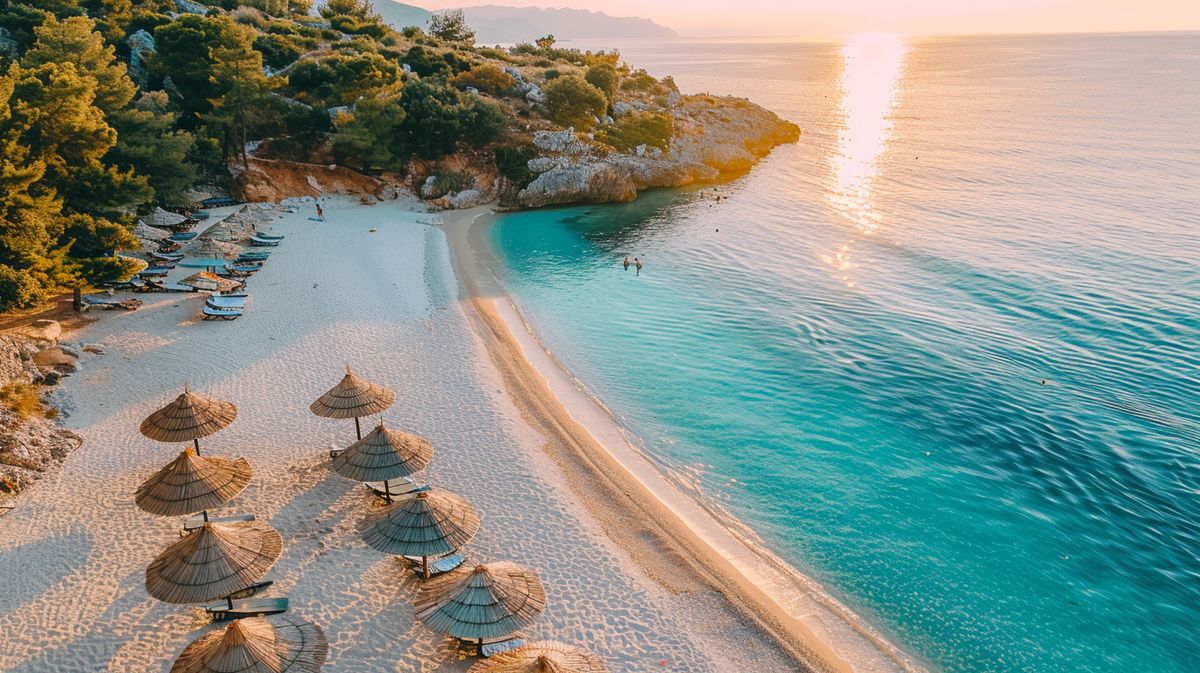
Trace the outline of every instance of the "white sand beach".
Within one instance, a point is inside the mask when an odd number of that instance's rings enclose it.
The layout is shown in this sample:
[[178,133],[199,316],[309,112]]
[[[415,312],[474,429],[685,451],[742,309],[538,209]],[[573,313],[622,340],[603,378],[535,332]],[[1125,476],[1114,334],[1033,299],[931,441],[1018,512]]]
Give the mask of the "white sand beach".
[[[353,440],[352,422],[323,420],[308,412],[309,403],[339,379],[345,365],[397,391],[397,403],[384,415],[389,425],[421,434],[434,443],[434,461],[424,477],[473,501],[483,517],[480,533],[466,550],[470,561],[511,560],[541,569],[548,609],[525,636],[565,641],[595,650],[617,671],[796,671],[801,666],[790,652],[682,561],[672,566],[669,549],[652,559],[607,533],[594,503],[586,504],[571,468],[545,449],[548,439],[518,406],[454,274],[446,233],[404,201],[364,207],[349,201],[327,201],[324,222],[310,221],[311,207],[286,215],[272,226],[287,238],[250,282],[247,314],[236,322],[200,322],[201,299],[194,295],[156,294],[138,311],[106,314],[70,339],[104,346],[104,355],[84,355],[83,370],[61,384],[67,425],[86,440],[59,471],[26,491],[0,527],[0,672],[165,672],[185,645],[211,627],[200,608],[164,604],[145,594],[145,565],[178,536],[179,519],[150,516],[135,507],[132,493],[145,478],[177,455],[182,446],[153,442],[137,432],[141,419],[179,393],[183,384],[239,406],[234,424],[201,442],[206,453],[246,457],[255,470],[250,486],[221,512],[252,512],[281,532],[286,549],[268,577],[276,582],[269,595],[291,597],[291,613],[322,625],[330,641],[329,671],[463,671],[472,661],[459,658],[449,641],[414,621],[410,602],[418,580],[399,561],[368,548],[356,534],[363,512],[380,505],[361,485],[331,473],[327,451]],[[639,531],[646,522],[627,521],[629,531]]]

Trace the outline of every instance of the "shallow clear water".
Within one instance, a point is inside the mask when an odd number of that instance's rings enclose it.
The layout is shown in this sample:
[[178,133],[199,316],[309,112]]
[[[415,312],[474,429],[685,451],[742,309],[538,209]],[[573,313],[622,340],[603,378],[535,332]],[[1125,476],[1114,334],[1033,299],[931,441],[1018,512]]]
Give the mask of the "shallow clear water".
[[[844,44],[682,44],[626,46],[625,58],[658,74],[673,73],[684,90],[744,94],[802,125],[805,136],[714,196],[712,189],[651,192],[632,204],[545,210],[504,216],[493,231],[512,293],[552,349],[644,442],[647,452],[700,485],[704,493],[754,529],[770,548],[815,577],[914,655],[946,671],[1139,671],[1166,673],[1200,671],[1200,114],[1200,35],[1023,37],[920,40],[862,36]],[[643,274],[621,270],[624,255],[645,259]]]

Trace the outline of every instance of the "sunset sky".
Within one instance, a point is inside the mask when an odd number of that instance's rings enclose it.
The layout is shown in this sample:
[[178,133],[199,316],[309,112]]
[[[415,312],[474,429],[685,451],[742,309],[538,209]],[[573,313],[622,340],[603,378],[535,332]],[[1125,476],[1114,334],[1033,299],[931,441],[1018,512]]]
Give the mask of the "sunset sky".
[[651,18],[687,36],[827,36],[866,32],[895,32],[919,34],[1063,32],[1102,32],[1200,29],[1200,0],[560,0],[548,2],[537,0],[458,0],[408,0],[409,3],[432,9],[482,4],[517,6],[570,7],[600,11],[617,16],[640,16]]

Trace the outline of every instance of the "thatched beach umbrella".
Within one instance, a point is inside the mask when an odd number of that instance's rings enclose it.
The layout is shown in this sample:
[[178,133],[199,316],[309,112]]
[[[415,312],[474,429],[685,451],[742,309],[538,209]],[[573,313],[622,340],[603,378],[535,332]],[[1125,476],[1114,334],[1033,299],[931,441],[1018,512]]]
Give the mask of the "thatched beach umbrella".
[[382,412],[391,406],[395,399],[395,393],[387,388],[364,380],[356,375],[347,366],[345,375],[339,383],[311,404],[310,409],[313,413],[324,418],[339,419],[355,418],[357,439],[362,439],[359,418]]
[[272,618],[252,617],[235,621],[223,629],[207,633],[187,646],[170,669],[170,673],[315,673],[322,667],[328,652],[327,640],[321,628],[314,624],[285,616]]
[[191,393],[185,383],[184,392],[173,401],[150,415],[142,423],[140,427],[142,434],[152,439],[164,442],[181,442],[192,441],[198,455],[200,453],[198,439],[210,435],[227,426],[236,418],[236,408],[232,403]]
[[599,656],[574,646],[554,641],[538,641],[494,655],[489,659],[477,662],[468,669],[467,673],[608,673],[608,668]]
[[154,211],[145,220],[149,225],[159,227],[171,227],[185,222],[188,218],[183,215],[164,210],[160,207],[156,207]]
[[421,585],[414,601],[416,617],[432,629],[462,640],[475,641],[508,636],[532,624],[545,607],[545,592],[537,571],[509,562],[497,562],[470,568],[461,567]]
[[187,285],[196,289],[201,290],[226,292],[234,290],[242,286],[239,282],[220,277],[213,273],[208,271],[203,271],[191,275],[180,281],[180,284]]
[[228,596],[257,583],[282,554],[282,539],[279,533],[265,523],[255,521],[231,523],[209,523],[171,545],[152,561],[146,571],[145,588],[150,595],[165,602],[181,604],[203,602]]
[[225,257],[234,256],[244,251],[242,247],[232,243],[224,242],[207,237],[194,240],[184,245],[181,252],[197,257]]
[[469,542],[477,532],[480,522],[479,514],[469,502],[454,493],[434,488],[367,515],[360,530],[364,541],[373,548],[387,554],[421,557],[423,577],[429,578],[428,557],[453,553]]
[[433,446],[424,438],[397,430],[385,428],[382,420],[378,427],[346,449],[336,454],[332,459],[333,469],[342,476],[361,481],[384,481],[384,493],[390,503],[391,499],[388,481],[409,476],[423,469],[432,461]]
[[251,475],[251,467],[244,458],[203,457],[195,453],[194,448],[188,447],[177,458],[153,475],[138,488],[135,495],[135,501],[138,507],[150,513],[163,516],[185,515],[219,506],[240,493],[248,483]]

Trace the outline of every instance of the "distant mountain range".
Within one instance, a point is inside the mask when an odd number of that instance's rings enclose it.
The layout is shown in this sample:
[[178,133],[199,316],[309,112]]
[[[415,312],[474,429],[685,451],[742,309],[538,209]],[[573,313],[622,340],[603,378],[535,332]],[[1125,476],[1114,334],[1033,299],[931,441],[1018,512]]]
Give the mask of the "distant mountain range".
[[[673,38],[678,36],[674,31],[648,19],[632,17],[614,17],[601,12],[565,8],[507,7],[487,5],[463,8],[468,22],[477,34],[477,42],[481,44],[512,43],[532,40],[552,33],[559,40],[621,38]],[[398,29],[407,26],[425,27],[432,13],[428,10],[391,0],[374,0],[375,9],[387,23]]]

